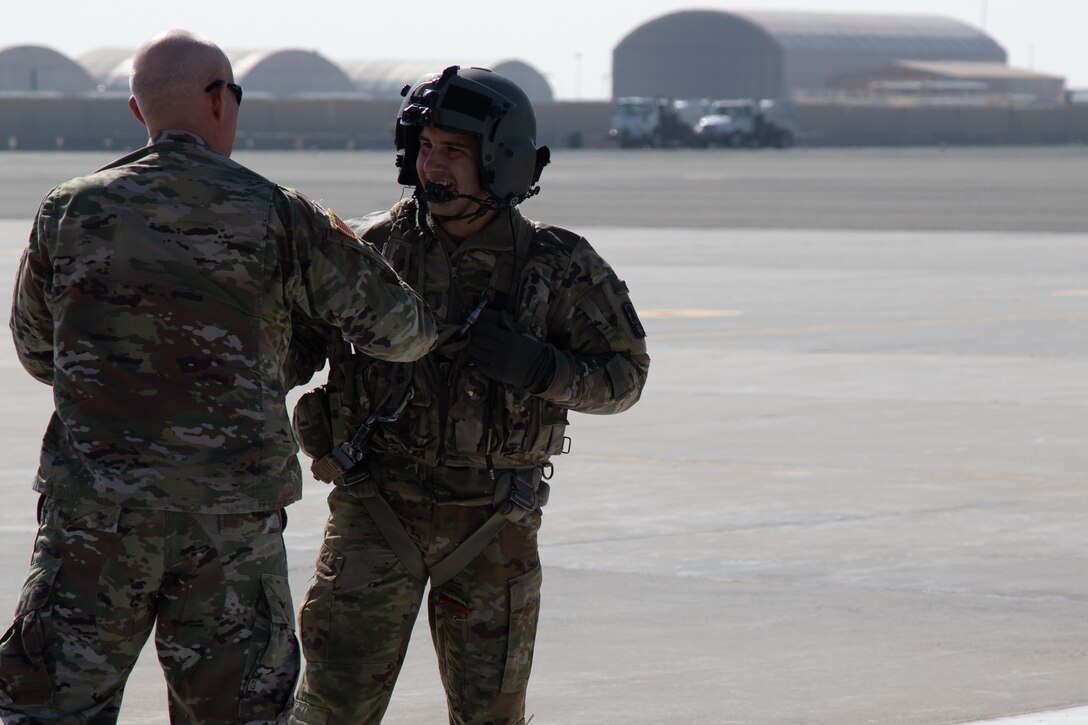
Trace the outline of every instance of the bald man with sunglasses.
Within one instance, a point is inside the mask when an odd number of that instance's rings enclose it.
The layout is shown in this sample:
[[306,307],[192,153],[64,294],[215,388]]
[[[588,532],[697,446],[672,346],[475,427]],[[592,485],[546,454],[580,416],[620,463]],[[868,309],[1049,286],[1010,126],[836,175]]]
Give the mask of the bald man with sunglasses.
[[273,723],[291,698],[300,665],[283,540],[284,508],[301,495],[301,476],[285,404],[286,390],[310,378],[315,355],[292,331],[292,315],[324,321],[367,355],[409,363],[431,350],[436,328],[425,305],[380,256],[330,212],[230,160],[242,95],[225,54],[213,43],[183,30],[153,38],[134,56],[129,107],[150,134],[150,144],[90,175],[72,180],[49,192],[38,211],[16,284],[10,327],[20,361],[32,376],[54,388],[55,411],[45,434],[34,489],[41,494],[32,560],[11,627],[0,643],[0,716],[4,723],[116,723],[125,683],[153,626],[158,656],[168,684],[171,723]]

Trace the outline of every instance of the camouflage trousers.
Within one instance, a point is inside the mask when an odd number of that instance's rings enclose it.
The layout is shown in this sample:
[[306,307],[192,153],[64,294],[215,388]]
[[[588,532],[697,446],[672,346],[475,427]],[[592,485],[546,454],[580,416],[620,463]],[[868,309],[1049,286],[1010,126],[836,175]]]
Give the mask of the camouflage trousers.
[[[312,584],[300,609],[300,630],[305,666],[289,722],[304,725],[379,724],[387,709],[426,587],[401,564],[359,499],[339,487],[328,496],[330,512]],[[427,606],[431,634],[447,699],[450,722],[455,725],[512,725],[525,722],[525,699],[537,627],[541,579],[537,545],[540,511],[508,524],[465,569],[428,593]],[[431,567],[481,526],[494,510],[489,506],[458,506],[455,501],[492,493],[493,485],[485,471],[408,465],[380,472],[382,493]]]
[[300,666],[282,534],[285,518],[281,511],[246,514],[195,514],[75,503],[44,497],[32,561],[12,625],[0,643],[0,716],[7,725],[42,722],[103,725],[116,722],[126,681],[154,625],[158,658],[168,685],[169,711],[171,723],[272,723],[290,701]]

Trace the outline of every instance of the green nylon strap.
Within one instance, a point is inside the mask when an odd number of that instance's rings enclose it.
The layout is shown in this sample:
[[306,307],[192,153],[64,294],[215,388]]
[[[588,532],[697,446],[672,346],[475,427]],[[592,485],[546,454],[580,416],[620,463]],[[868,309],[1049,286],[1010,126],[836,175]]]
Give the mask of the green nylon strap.
[[373,478],[356,484],[361,487],[359,495],[367,511],[394,553],[413,577],[422,583],[427,580],[427,570],[423,557],[418,548],[408,534],[393,510],[379,490]]
[[497,511],[478,529],[466,539],[453,551],[429,569],[430,582],[431,588],[438,588],[463,569],[478,555],[506,524],[509,519]]
[[[499,507],[481,526],[438,563],[428,569],[419,550],[388,502],[381,493],[375,478],[370,478],[357,484],[358,490],[353,492],[361,501],[393,552],[413,577],[424,583],[429,577],[431,588],[437,588],[461,571],[477,557],[508,521],[520,521],[528,511],[517,506],[503,505],[510,491],[499,492],[489,501],[485,499],[476,499],[470,502],[449,502],[455,505],[484,505],[489,502]],[[536,490],[542,489],[538,469],[533,476]],[[548,496],[544,496],[539,505],[545,504]]]

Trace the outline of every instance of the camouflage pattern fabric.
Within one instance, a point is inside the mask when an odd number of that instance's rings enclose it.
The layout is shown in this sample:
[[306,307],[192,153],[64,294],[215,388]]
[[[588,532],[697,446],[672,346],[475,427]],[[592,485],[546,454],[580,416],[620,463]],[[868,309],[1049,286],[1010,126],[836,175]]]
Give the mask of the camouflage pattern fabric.
[[0,700],[5,722],[113,722],[127,676],[154,622],[175,722],[271,722],[289,698],[297,673],[297,650],[281,535],[267,523],[301,494],[301,477],[284,401],[289,386],[307,379],[324,356],[324,343],[292,335],[292,319],[317,320],[376,358],[406,362],[426,353],[435,343],[435,326],[424,305],[376,251],[329,211],[210,150],[200,138],[186,132],[166,131],[143,148],[91,175],[62,184],[43,200],[21,263],[13,300],[11,328],[20,362],[35,378],[52,386],[56,408],[44,437],[35,489],[50,497],[13,627],[0,644]]
[[[462,241],[451,240],[414,200],[405,200],[388,213],[353,222],[363,238],[381,248],[399,274],[423,296],[440,324],[442,343],[429,356],[408,365],[388,365],[333,344],[327,389],[335,442],[345,441],[382,400],[398,400],[409,386],[415,394],[397,421],[378,427],[369,452],[382,492],[431,567],[479,528],[494,510],[491,506],[461,507],[450,501],[493,495],[494,485],[485,468],[489,454],[497,469],[540,467],[563,450],[568,410],[616,414],[638,401],[650,366],[642,328],[624,284],[584,238],[561,228],[530,222],[515,209],[504,210],[481,232]],[[290,721],[297,723],[378,723],[388,705],[425,587],[405,570],[360,502],[338,488],[329,496],[330,514],[314,580],[301,610],[300,631],[306,662]],[[537,512],[500,530],[496,539],[463,570],[429,596],[426,607],[453,724],[522,724],[536,630],[541,575],[536,537],[541,515]],[[510,311],[521,328],[559,349],[560,362],[553,385],[537,395],[487,379],[469,363],[461,330],[484,298],[491,307]]]
[[106,724],[116,722],[124,684],[154,624],[158,656],[168,680],[171,722],[214,723],[273,723],[290,698],[298,674],[299,658],[282,535],[284,517],[281,512],[217,515],[134,509],[45,498],[30,572],[21,593],[14,623],[0,644],[0,716],[7,725],[45,722]]
[[165,132],[147,146],[97,172],[58,186],[42,203],[21,264],[12,309],[11,328],[20,360],[34,377],[53,386],[56,410],[45,435],[35,490],[62,498],[122,503],[128,506],[210,513],[276,510],[300,497],[301,477],[283,400],[289,383],[308,376],[291,372],[292,313],[338,328],[349,341],[376,358],[403,361],[418,358],[434,345],[434,325],[420,299],[403,284],[373,246],[361,243],[344,223],[295,192],[280,187],[210,149],[191,133]]
[[[625,285],[585,239],[562,228],[530,222],[515,209],[506,210],[480,233],[458,243],[452,240],[408,199],[383,217],[371,216],[357,226],[363,238],[382,248],[396,270],[427,302],[440,326],[455,333],[440,349],[413,364],[390,367],[366,355],[353,355],[346,348],[330,369],[330,394],[341,439],[351,434],[392,386],[412,385],[415,397],[396,423],[380,427],[371,445],[374,450],[435,465],[484,468],[488,449],[499,467],[527,467],[546,463],[563,449],[568,410],[599,414],[619,413],[638,402],[649,368],[644,333]],[[491,381],[468,362],[463,338],[456,335],[487,290],[493,307],[510,309],[519,327],[560,350],[558,372],[551,386],[539,395]],[[528,258],[517,260],[521,278],[511,280],[515,235],[528,235]]]
[[[402,566],[359,501],[343,488],[329,494],[330,515],[311,586],[300,609],[300,633],[306,665],[288,722],[309,725],[380,722],[388,706],[425,588]],[[532,661],[540,598],[541,572],[537,551],[538,511],[505,528],[470,565],[427,597],[427,611],[452,722],[456,725],[511,725],[524,722],[525,697]],[[493,510],[488,507],[463,507],[451,502],[485,494],[493,486],[485,471],[427,467],[389,459],[382,468],[381,484],[387,499],[431,567],[480,526]]]

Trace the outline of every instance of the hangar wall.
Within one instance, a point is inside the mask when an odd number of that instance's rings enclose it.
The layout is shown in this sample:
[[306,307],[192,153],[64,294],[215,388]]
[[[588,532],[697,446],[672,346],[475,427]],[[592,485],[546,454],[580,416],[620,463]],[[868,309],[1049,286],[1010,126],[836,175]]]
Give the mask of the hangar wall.
[[[1041,106],[876,106],[813,101],[797,104],[798,144],[813,146],[976,144],[1051,144],[1088,143],[1088,104]],[[392,149],[393,122],[398,102],[333,99],[272,100],[247,98],[239,122],[237,147],[260,149]],[[55,97],[29,95],[0,97],[0,149],[133,149],[146,143],[146,134],[131,115],[121,96]],[[584,147],[599,148],[613,144],[607,135],[611,122],[610,102],[544,102],[536,105],[540,142],[556,148]]]
[[689,10],[667,14],[644,23],[625,36],[613,50],[613,96],[658,96],[668,98],[787,98],[796,93],[827,89],[829,80],[840,75],[888,65],[902,59],[1006,63],[1005,49],[981,30],[943,16],[813,12]]
[[665,16],[640,26],[623,39],[613,51],[613,96],[658,96],[668,98],[779,98],[785,94],[781,48],[767,33],[742,17],[717,11],[686,11]]
[[[276,149],[340,148],[393,149],[393,124],[400,102],[353,99],[275,99],[246,97],[239,120],[236,144],[237,148]],[[28,94],[0,96],[0,149],[117,149],[136,148],[146,143],[146,133],[129,111],[126,96],[55,97]],[[599,146],[605,143],[611,120],[611,105],[606,102],[536,103],[539,142],[556,147]]]

